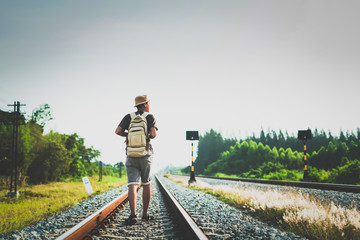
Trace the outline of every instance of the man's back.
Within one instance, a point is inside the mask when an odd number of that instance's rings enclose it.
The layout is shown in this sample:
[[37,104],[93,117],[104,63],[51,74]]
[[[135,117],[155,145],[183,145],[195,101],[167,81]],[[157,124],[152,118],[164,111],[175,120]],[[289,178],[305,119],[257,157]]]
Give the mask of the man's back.
[[[135,106],[139,110],[134,114],[127,114],[116,128],[115,133],[119,135],[127,138],[127,142],[129,142],[129,138],[131,138],[133,134],[132,129],[132,120],[140,115],[140,127],[141,129],[141,123],[147,122],[142,126],[145,130],[146,155],[142,154],[140,157],[132,156],[127,151],[126,168],[128,180],[128,185],[129,191],[128,196],[130,205],[131,213],[129,217],[125,222],[126,225],[132,225],[136,223],[137,216],[136,215],[136,196],[137,192],[136,189],[139,183],[140,179],[143,186],[143,215],[142,220],[147,221],[154,218],[148,214],[149,202],[150,204],[151,190],[150,186],[151,180],[151,173],[150,175],[153,149],[150,144],[150,140],[156,137],[158,128],[156,124],[155,117],[149,113],[149,100],[146,95],[135,97]],[[145,116],[141,119],[142,114]]]

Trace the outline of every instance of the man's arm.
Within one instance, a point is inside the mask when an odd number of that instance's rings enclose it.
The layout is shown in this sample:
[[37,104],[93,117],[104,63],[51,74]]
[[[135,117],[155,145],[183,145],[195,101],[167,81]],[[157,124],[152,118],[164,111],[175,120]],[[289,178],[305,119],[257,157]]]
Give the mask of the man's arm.
[[[125,130],[120,126],[118,126],[115,131],[116,134],[121,136],[125,137],[129,134],[128,133],[123,131]],[[156,136],[156,133],[155,134]]]
[[150,129],[150,133],[149,137],[152,139],[156,137],[157,132],[155,127],[153,127]]

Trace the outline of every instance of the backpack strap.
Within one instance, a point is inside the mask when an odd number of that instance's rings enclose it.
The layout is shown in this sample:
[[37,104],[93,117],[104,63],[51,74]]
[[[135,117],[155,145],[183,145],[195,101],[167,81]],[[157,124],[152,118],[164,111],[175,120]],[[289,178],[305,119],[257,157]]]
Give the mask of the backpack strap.
[[[130,113],[131,120],[132,119],[133,119],[137,116],[136,112],[134,112]],[[147,112],[142,112],[144,113],[140,115],[143,116],[145,118],[150,114]]]
[[130,113],[131,120],[135,118],[136,117],[136,113],[135,112],[131,112],[133,113]]
[[[149,113],[147,112],[143,112],[143,114],[141,115],[144,119],[147,125],[147,121],[146,117],[147,117]],[[147,142],[149,139],[149,132],[144,133],[146,134]],[[146,130],[149,131],[149,129]]]

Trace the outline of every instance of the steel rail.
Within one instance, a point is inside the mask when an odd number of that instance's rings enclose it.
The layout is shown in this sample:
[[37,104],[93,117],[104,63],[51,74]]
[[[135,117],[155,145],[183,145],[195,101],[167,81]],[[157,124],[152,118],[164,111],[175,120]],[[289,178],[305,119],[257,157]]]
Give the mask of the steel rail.
[[278,185],[295,187],[308,188],[324,190],[329,190],[343,192],[360,193],[360,186],[356,185],[336,184],[319,183],[303,181],[302,182],[288,181],[273,180],[257,179],[232,178],[221,177],[201,176],[197,176],[200,178],[207,178],[225,180],[248,182],[264,184]]
[[101,225],[105,220],[109,218],[114,214],[115,214],[118,208],[122,208],[128,201],[128,190],[121,195],[104,206],[75,226],[57,238],[57,240],[72,240],[87,239],[92,239],[91,236],[97,228],[101,227]]
[[[121,195],[104,206],[79,223],[75,225],[75,226],[58,237],[57,240],[72,240],[89,239],[93,239],[91,235],[97,235],[99,232],[98,228],[103,228],[104,222],[113,217],[117,211],[117,209],[122,208],[128,201],[128,190]],[[197,225],[186,211],[176,199],[166,188],[159,179],[155,176],[161,192],[166,200],[169,204],[181,223],[186,230],[184,235],[188,235],[189,239],[199,239],[203,240],[208,239],[207,237]]]
[[156,175],[155,177],[158,183],[160,190],[172,208],[176,215],[182,223],[185,228],[189,230],[184,233],[187,234],[188,239],[200,239],[202,240],[209,239],[197,225],[191,217],[182,206],[176,199],[166,188]]

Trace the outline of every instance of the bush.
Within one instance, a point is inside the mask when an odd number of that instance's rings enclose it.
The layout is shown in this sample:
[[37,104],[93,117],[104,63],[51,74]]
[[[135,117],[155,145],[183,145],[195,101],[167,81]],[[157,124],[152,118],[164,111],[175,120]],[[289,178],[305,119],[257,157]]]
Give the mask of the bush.
[[298,181],[300,180],[302,176],[299,172],[295,170],[291,170],[281,169],[281,170],[276,172],[272,172],[264,176],[265,179],[278,180],[296,181]]
[[262,175],[265,175],[270,173],[273,172],[281,171],[281,170],[285,169],[284,165],[280,163],[276,162],[277,163],[271,162],[265,162],[267,163],[263,163],[259,168],[260,172],[261,170]]
[[314,167],[309,166],[308,168],[308,172],[309,180],[315,182],[329,183],[330,171],[327,171],[323,169],[318,169]]
[[[280,163],[276,162],[265,162],[267,163],[263,163],[258,169],[251,169],[250,171],[240,174],[241,177],[248,178],[256,178],[261,179],[259,178],[264,178],[265,175],[269,175],[269,174],[277,172],[280,172],[285,169],[284,165]],[[277,176],[273,175],[271,176],[277,179],[277,178],[283,178],[283,176],[281,177],[278,174]]]
[[334,182],[340,184],[360,184],[360,161],[356,159],[357,160],[347,161],[343,161],[344,165],[339,167],[331,172],[331,177]]

